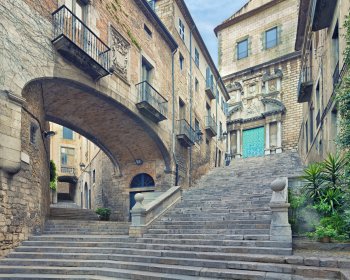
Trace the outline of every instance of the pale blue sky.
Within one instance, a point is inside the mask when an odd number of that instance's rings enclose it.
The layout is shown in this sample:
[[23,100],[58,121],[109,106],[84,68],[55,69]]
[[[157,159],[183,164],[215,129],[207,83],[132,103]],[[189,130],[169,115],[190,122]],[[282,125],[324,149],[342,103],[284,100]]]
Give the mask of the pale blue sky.
[[214,1],[210,0],[185,0],[187,6],[190,11],[195,22],[198,28],[215,63],[217,64],[217,39],[214,33],[214,28],[232,15],[236,11],[244,5],[248,0],[218,0]]

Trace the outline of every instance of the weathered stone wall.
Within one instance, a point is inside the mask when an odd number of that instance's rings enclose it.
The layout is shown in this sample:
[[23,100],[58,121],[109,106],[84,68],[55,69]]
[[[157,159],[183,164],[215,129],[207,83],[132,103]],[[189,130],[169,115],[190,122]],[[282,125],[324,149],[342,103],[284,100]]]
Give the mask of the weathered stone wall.
[[[349,13],[350,5],[349,1],[343,0],[338,1],[330,27],[319,31],[306,33],[304,39],[312,44],[313,51],[311,53],[307,48],[302,49],[302,64],[308,66],[307,61],[310,60],[312,74],[311,79],[313,86],[309,101],[302,103],[303,110],[302,113],[302,122],[300,126],[299,149],[302,159],[307,163],[321,161],[330,153],[335,153],[337,149],[336,139],[339,127],[339,117],[333,96],[334,92],[334,87],[333,76],[336,71],[336,63],[339,62],[339,71],[342,70],[345,61],[344,52],[346,44],[345,35],[346,29],[343,27],[345,18]],[[336,51],[333,37],[338,22],[338,28],[339,36],[338,61],[336,58]],[[316,118],[319,110],[320,112],[320,122],[318,126]],[[316,92],[317,84],[319,89],[319,99],[316,98]],[[310,134],[311,130],[311,122],[313,125],[313,135]],[[309,45],[306,43],[304,47]]]
[[[0,255],[6,254],[8,250],[17,245],[31,234],[41,232],[45,219],[48,214],[50,200],[49,177],[49,171],[48,167],[49,163],[48,145],[48,141],[43,138],[42,131],[47,129],[47,124],[44,119],[42,107],[37,105],[42,104],[42,100],[31,98],[31,88],[23,94],[27,101],[22,109],[21,128],[22,149],[21,152],[21,170],[15,174],[10,174],[1,170],[0,177],[1,205],[1,212],[0,221],[1,225],[0,238]],[[30,134],[32,124],[37,128],[33,138]]]

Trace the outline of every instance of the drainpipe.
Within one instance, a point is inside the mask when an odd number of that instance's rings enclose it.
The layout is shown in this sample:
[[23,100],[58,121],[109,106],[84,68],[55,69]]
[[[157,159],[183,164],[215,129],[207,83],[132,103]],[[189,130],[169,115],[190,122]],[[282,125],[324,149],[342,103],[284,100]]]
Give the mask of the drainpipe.
[[[215,86],[216,92],[215,91],[216,99],[215,97],[216,106],[216,128],[218,131],[218,95],[219,97],[218,92],[218,83],[221,79],[221,77],[219,77],[216,81],[216,88]],[[215,161],[215,167],[217,167],[218,150],[218,141],[219,137],[217,134],[216,140],[216,144]]]
[[[195,27],[195,25],[191,27],[190,34],[190,123],[190,127],[192,127],[192,33]],[[189,163],[189,187],[191,187],[192,183],[192,146],[190,146]],[[192,137],[192,130],[190,130],[190,134]]]
[[172,138],[171,136],[172,142],[172,154],[174,159],[175,165],[175,186],[179,185],[178,184],[178,165],[176,157],[175,146],[175,79],[174,74],[175,76],[174,69],[175,60],[174,58],[177,51],[177,49],[175,49],[172,53]]

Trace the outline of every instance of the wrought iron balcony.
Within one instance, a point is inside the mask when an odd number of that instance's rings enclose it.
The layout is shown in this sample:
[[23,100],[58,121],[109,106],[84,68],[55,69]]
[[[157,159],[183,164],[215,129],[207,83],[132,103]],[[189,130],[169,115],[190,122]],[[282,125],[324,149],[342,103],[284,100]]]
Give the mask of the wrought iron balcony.
[[75,169],[74,167],[62,166],[61,169],[61,173],[66,174],[70,174],[74,175],[75,173]]
[[313,86],[312,73],[312,68],[310,67],[304,67],[301,72],[299,81],[298,90],[298,102],[300,103],[304,102],[308,102],[310,99]]
[[136,105],[140,112],[147,117],[153,121],[157,123],[166,119],[167,119],[167,105],[168,101],[156,90],[146,81],[137,84],[136,86],[138,93],[138,102]]
[[216,123],[215,119],[211,116],[206,116],[205,119],[205,128],[207,133],[211,136],[212,136],[212,137],[217,135],[217,130]]
[[182,119],[177,121],[178,125],[177,138],[180,142],[182,146],[187,147],[193,146],[194,145],[197,138],[197,135],[195,131],[185,119]]
[[206,86],[205,91],[207,95],[209,98],[210,99],[215,99],[216,97],[213,83],[211,82],[213,81],[207,80],[206,82]]
[[109,54],[110,48],[76,16],[64,5],[52,14],[53,18],[54,32],[54,38],[52,42],[59,53],[60,53],[67,59],[88,74],[95,80],[99,79],[109,74]]

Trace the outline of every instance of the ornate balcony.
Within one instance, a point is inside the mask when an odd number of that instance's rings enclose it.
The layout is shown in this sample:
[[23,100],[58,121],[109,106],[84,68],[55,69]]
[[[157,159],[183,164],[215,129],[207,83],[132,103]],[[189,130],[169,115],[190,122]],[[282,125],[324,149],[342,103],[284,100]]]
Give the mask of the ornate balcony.
[[194,145],[197,137],[197,135],[193,128],[190,125],[185,119],[177,120],[178,124],[177,139],[179,140],[181,145],[185,147],[189,147]]
[[309,101],[311,96],[313,85],[312,74],[311,67],[304,67],[301,72],[299,81],[298,90],[298,102],[300,103]]
[[62,166],[61,169],[61,173],[64,174],[69,174],[74,175],[75,173],[75,169],[74,167]]
[[110,48],[92,31],[64,5],[52,14],[53,18],[54,32],[54,39],[51,41],[59,53],[75,65],[91,76],[95,80],[99,79],[109,74],[109,54]]
[[207,80],[206,85],[205,91],[209,99],[215,99],[216,97],[213,84],[210,80]]
[[145,115],[148,118],[157,123],[166,119],[167,111],[167,100],[156,90],[146,81],[136,84],[136,86],[138,93],[138,102],[136,105],[139,110],[141,114]]
[[205,119],[205,129],[208,134],[212,137],[217,135],[217,131],[216,122],[214,118],[210,116],[206,116]]

